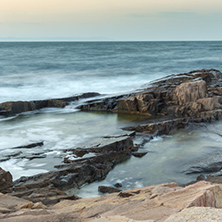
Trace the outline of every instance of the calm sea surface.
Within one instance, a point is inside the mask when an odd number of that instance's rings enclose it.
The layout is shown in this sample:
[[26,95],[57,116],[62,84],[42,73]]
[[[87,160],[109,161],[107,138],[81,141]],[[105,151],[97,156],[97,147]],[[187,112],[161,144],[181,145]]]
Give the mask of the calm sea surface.
[[[24,100],[32,100],[70,96],[86,92],[98,92],[102,94],[115,94],[141,88],[152,80],[171,74],[183,73],[198,69],[211,68],[222,70],[222,42],[15,42],[0,42],[0,102]],[[62,109],[45,109],[40,111],[23,114],[12,118],[0,118],[0,158],[4,159],[7,155],[15,154],[11,147],[24,145],[35,142],[44,141],[44,147],[32,150],[20,150],[26,157],[34,152],[44,152],[46,159],[35,159],[31,161],[18,155],[0,163],[0,167],[12,172],[14,179],[24,176],[52,170],[54,165],[62,163],[62,158],[67,155],[63,153],[64,149],[84,146],[85,143],[95,141],[105,135],[120,133],[122,127],[136,123],[112,114],[80,113],[76,110],[74,104]],[[188,176],[183,174],[184,166],[190,162],[209,154],[208,145],[213,144],[217,147],[214,151],[221,152],[219,146],[222,141],[220,137],[200,129],[178,131],[171,137],[156,138],[144,148],[151,152],[142,159],[132,158],[127,162],[118,166],[110,173],[105,181],[82,187],[78,194],[82,196],[98,195],[96,189],[97,185],[103,183],[107,185],[111,185],[118,181],[123,183],[123,188],[130,188],[164,182],[175,181],[179,183],[184,183],[193,180],[196,176]],[[132,169],[137,169],[136,177]],[[182,158],[184,154],[186,161]]]

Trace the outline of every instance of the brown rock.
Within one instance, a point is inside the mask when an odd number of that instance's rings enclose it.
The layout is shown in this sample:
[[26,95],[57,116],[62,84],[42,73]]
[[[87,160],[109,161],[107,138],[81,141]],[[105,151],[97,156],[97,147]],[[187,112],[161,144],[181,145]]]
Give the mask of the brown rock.
[[183,83],[176,87],[175,92],[176,95],[179,103],[179,105],[185,105],[186,103],[195,102],[199,99],[206,97],[207,90],[206,86],[206,82],[202,80],[198,81],[191,82],[185,83]]
[[215,96],[214,97],[206,98],[199,99],[198,98],[197,103],[202,104],[204,111],[211,111],[215,109],[219,109],[222,108],[222,104],[221,106],[219,102],[221,97]]
[[3,191],[9,188],[13,185],[12,176],[10,172],[8,171],[6,171],[1,168],[0,169],[0,191]]
[[179,222],[196,221],[194,222],[203,221],[213,221],[217,222],[221,221],[222,215],[222,209],[219,209],[207,207],[190,207],[192,208],[187,208],[183,210],[182,211],[172,215],[167,219],[166,218],[165,222]]
[[169,134],[171,131],[176,129],[185,127],[188,124],[189,118],[177,118],[179,119],[168,120],[160,122],[144,124],[138,125],[140,126],[130,127],[125,127],[124,130],[133,130],[137,132],[149,133],[157,135]]
[[9,102],[5,102],[0,104],[0,110],[2,114],[7,116],[19,114],[19,113],[31,111],[40,109],[45,108],[51,107],[64,108],[66,105],[66,103],[62,101],[53,99],[49,100],[31,101],[23,101]]
[[[63,201],[51,207],[51,211],[57,212],[59,215],[65,213],[69,215],[74,212],[80,218],[84,221],[92,221],[96,222],[113,220],[114,221],[164,221],[172,215],[186,208],[193,208],[193,206],[200,207],[200,206],[221,207],[222,201],[221,202],[222,189],[222,185],[213,184],[201,181],[197,183],[183,188],[178,186],[176,183],[169,183],[130,190],[125,191],[118,194],[113,193],[105,196],[95,198],[81,199],[74,202],[70,201]],[[191,219],[192,215],[190,215]]]
[[118,113],[124,113],[135,114],[139,114],[138,105],[136,97],[130,97],[130,98],[119,100],[117,101]]

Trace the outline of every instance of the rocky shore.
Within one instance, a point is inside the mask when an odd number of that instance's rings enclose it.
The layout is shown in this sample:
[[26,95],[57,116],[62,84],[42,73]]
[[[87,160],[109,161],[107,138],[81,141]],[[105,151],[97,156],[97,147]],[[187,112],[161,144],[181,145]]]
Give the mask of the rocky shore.
[[[139,148],[150,140],[143,141],[139,144],[134,144],[133,140],[135,136],[146,135],[150,138],[157,135],[166,135],[177,129],[185,127],[193,123],[197,124],[219,120],[222,114],[222,73],[214,69],[207,70],[203,69],[186,73],[168,76],[155,81],[132,93],[110,97],[101,95],[97,93],[88,93],[67,98],[33,101],[5,102],[0,104],[0,116],[7,117],[22,113],[51,107],[58,108],[63,108],[71,103],[76,104],[76,108],[85,111],[107,112],[120,114],[139,115],[148,117],[143,123],[124,128],[124,135],[111,135],[102,139],[98,143],[84,149],[76,148],[64,150],[65,153],[69,153],[69,157],[63,159],[63,164],[55,166],[55,170],[49,172],[28,177],[22,177],[14,182],[10,173],[1,169],[0,180],[0,214],[1,221],[49,221],[182,221],[186,221],[177,219],[181,215],[185,214],[189,215],[189,208],[192,208],[193,219],[200,209],[195,207],[205,207],[222,208],[222,187],[218,184],[212,184],[211,182],[221,183],[221,177],[197,177],[205,180],[183,188],[174,183],[151,186],[123,192],[120,184],[110,188],[100,188],[101,192],[115,193],[98,198],[82,199],[73,195],[68,195],[65,191],[71,188],[79,188],[84,184],[99,180],[103,180],[110,171],[118,164],[128,159],[133,155],[141,159],[146,153],[141,153]],[[219,172],[221,168],[221,161],[210,163],[207,167],[195,166],[186,173],[198,174],[209,172]],[[42,146],[44,142],[16,147],[18,157],[22,155],[21,148],[30,149],[36,146]],[[29,158],[44,158],[44,154],[34,154]],[[75,102],[81,99],[86,99],[81,105]],[[216,210],[218,214],[222,214],[220,210]],[[215,212],[210,208],[209,212]]]

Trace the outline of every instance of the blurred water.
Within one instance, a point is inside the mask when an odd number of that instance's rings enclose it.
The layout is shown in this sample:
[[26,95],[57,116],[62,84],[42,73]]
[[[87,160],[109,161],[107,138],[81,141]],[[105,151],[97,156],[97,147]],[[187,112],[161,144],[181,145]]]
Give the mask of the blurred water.
[[[93,91],[107,94],[125,92],[139,88],[150,81],[167,75],[188,72],[195,69],[212,68],[222,70],[222,42],[23,42],[14,43],[0,42],[0,102],[8,101],[31,100],[71,96],[76,94]],[[44,152],[46,158],[29,160],[22,158],[13,157],[7,161],[0,162],[0,167],[11,172],[14,179],[25,176],[48,171],[53,169],[54,165],[61,164],[64,155],[63,150],[67,148],[82,147],[90,141],[92,142],[106,135],[120,133],[121,128],[135,123],[114,114],[81,113],[76,111],[75,107],[70,106],[63,109],[46,109],[8,118],[0,118],[0,159],[15,152],[11,147],[19,146],[37,142],[44,141],[44,146],[29,150],[25,149],[20,150],[23,154],[28,156],[34,152]],[[193,180],[195,176],[183,174],[183,167],[191,161],[201,158],[213,151],[208,146],[212,143],[215,147],[214,152],[220,152],[221,137],[206,133],[202,128],[200,131],[181,130],[172,137],[157,138],[143,148],[150,152],[141,159],[133,157],[128,161],[115,167],[110,173],[105,181],[91,184],[82,188],[77,194],[84,196],[98,195],[97,190],[97,184],[112,185],[116,182],[121,182],[124,189],[164,182],[175,181],[179,183],[184,183]]]
[[76,94],[85,92],[94,91],[101,93],[114,93],[128,91],[140,87],[151,80],[170,74],[188,72],[192,70],[206,68],[213,68],[221,70],[222,66],[221,60],[222,56],[222,42],[23,42],[0,42],[0,102],[14,100],[30,100],[70,96]]
[[[98,186],[114,186],[114,184],[119,183],[123,186],[120,189],[126,190],[146,186],[170,182],[175,182],[181,185],[183,185],[195,180],[199,174],[186,174],[187,170],[201,161],[202,166],[207,166],[207,159],[212,156],[217,156],[214,160],[216,162],[221,162],[222,149],[221,145],[222,141],[222,137],[216,133],[221,133],[221,128],[222,122],[220,121],[210,125],[206,124],[209,128],[197,126],[179,130],[168,136],[156,137],[145,145],[140,151],[143,152],[148,152],[143,158],[137,158],[133,156],[127,161],[116,166],[108,175],[105,180],[88,184],[86,184],[80,189],[69,190],[69,193],[73,193],[81,197],[95,197],[101,195],[98,191]],[[222,171],[219,172],[221,175]]]

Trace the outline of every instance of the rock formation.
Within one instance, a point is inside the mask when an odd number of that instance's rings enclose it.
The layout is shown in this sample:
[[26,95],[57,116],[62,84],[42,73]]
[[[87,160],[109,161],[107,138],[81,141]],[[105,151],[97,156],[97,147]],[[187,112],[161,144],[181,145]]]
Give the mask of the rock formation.
[[221,115],[222,91],[222,72],[213,69],[209,70],[204,69],[182,74],[168,76],[162,79],[150,83],[148,88],[147,88],[131,94],[91,101],[90,101],[83,105],[79,106],[80,109],[86,111],[107,111],[117,113],[144,115],[151,116],[151,117],[160,115],[170,118],[180,118],[189,117],[194,121],[210,121],[217,118]]
[[73,221],[82,222],[104,222],[108,221],[117,222],[141,221],[158,222],[164,221],[168,222],[181,221],[220,221],[222,216],[222,210],[217,208],[222,208],[222,185],[218,184],[213,184],[203,181],[184,187],[180,187],[175,183],[169,183],[123,191],[95,198],[91,198],[72,200],[62,200],[58,203],[44,205],[40,202],[34,203],[31,201],[9,195],[0,194],[0,220],[4,222],[16,222],[20,221],[24,222],[33,221],[43,222],[44,221],[55,222],[65,221],[69,222]]
[[[135,152],[141,144],[134,146],[132,138],[137,132],[149,134],[150,137],[157,135],[170,134],[172,130],[184,127],[191,122],[208,122],[219,119],[222,113],[222,72],[212,69],[208,70],[204,69],[181,74],[168,76],[151,83],[143,89],[127,94],[118,96],[94,98],[77,107],[83,111],[104,111],[121,114],[143,115],[147,117],[147,121],[137,126],[128,127],[124,130],[134,131],[129,134],[103,138],[103,142],[94,146],[82,149],[76,148],[63,150],[71,155],[63,160],[63,164],[56,166],[56,170],[50,172],[28,177],[22,177],[13,183],[11,174],[0,169],[0,191],[5,194],[0,194],[0,221],[30,221],[38,216],[36,221],[137,221],[145,220],[150,221],[177,221],[180,215],[185,215],[191,211],[198,212],[200,208],[195,207],[205,207],[222,208],[222,185],[202,181],[183,188],[174,183],[158,185],[126,191],[121,191],[115,188],[109,189],[118,193],[97,198],[81,199],[73,195],[68,195],[65,191],[71,188],[77,188],[86,183],[104,179],[108,173],[117,164],[129,158],[132,154],[140,158],[147,153]],[[0,104],[0,115],[10,116],[29,111],[50,107],[62,108],[71,102],[82,99],[98,96],[98,93],[89,93],[78,96],[56,99],[36,101],[4,102]],[[186,173],[204,172],[208,168],[204,166],[200,169],[199,165],[189,168]],[[43,142],[22,146],[27,149],[37,146],[44,146]],[[108,188],[101,187],[100,189],[106,192]],[[221,166],[216,166],[217,170],[221,170]],[[22,147],[15,147],[12,149],[19,149]],[[179,214],[172,215],[182,210]],[[20,155],[19,152],[12,155]],[[84,156],[90,154],[89,158]],[[216,163],[212,162],[214,168]],[[29,158],[36,158],[34,155]]]
[[71,97],[56,99],[41,100],[31,101],[15,101],[0,103],[0,115],[7,116],[11,116],[24,112],[32,111],[41,109],[46,108],[63,108],[69,103],[80,99],[84,99],[97,96],[101,94],[95,93],[85,93],[80,95]]

